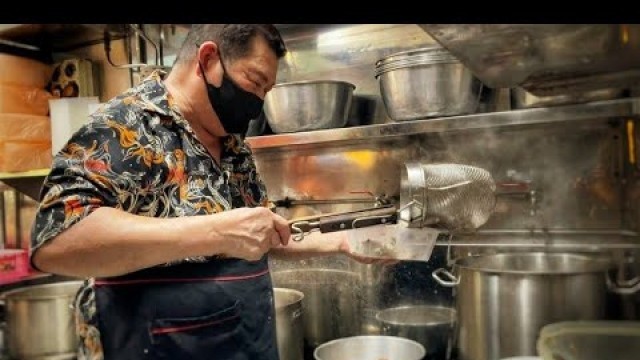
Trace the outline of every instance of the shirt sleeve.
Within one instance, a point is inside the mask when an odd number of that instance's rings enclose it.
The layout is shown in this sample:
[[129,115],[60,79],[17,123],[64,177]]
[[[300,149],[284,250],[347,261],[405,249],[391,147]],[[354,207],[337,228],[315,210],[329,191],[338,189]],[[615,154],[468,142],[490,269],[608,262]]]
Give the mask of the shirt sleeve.
[[102,206],[108,206],[132,212],[138,207],[145,188],[149,187],[152,166],[158,163],[158,159],[163,154],[149,145],[149,141],[141,134],[140,121],[116,121],[108,114],[95,115],[90,122],[79,129],[54,158],[50,173],[45,179],[40,195],[40,202],[31,231],[32,254],[43,244],[49,241]]

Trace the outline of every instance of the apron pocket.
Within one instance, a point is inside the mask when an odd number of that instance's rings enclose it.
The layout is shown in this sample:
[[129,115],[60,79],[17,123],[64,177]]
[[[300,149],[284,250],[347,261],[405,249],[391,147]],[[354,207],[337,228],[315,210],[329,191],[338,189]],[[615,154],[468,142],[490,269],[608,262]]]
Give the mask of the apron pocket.
[[238,349],[243,349],[243,344],[241,330],[241,319],[239,301],[232,306],[209,315],[187,318],[155,319],[150,322],[150,333],[152,341],[152,347],[153,359],[169,359],[173,360],[184,359],[191,359],[196,360],[203,359],[242,359],[237,356]]

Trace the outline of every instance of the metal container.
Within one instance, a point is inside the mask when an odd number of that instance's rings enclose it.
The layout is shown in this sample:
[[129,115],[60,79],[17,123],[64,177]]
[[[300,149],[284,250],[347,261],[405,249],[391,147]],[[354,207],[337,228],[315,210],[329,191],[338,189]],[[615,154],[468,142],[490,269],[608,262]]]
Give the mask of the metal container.
[[420,360],[424,358],[426,352],[423,346],[417,342],[412,340],[399,337],[376,335],[370,335],[368,336],[358,336],[339,339],[328,342],[319,346],[314,352],[314,358],[317,360],[379,360]]
[[[443,269],[436,270],[433,275],[442,285],[457,286],[457,307],[459,326],[459,359],[464,360],[492,360],[511,356],[536,355],[536,341],[541,328],[550,323],[566,320],[587,320],[604,318],[606,296],[606,273],[612,262],[602,257],[565,253],[505,253],[464,258],[457,260],[454,267],[459,273],[457,278]],[[444,281],[440,274],[446,274],[454,281]]]
[[376,318],[381,324],[382,334],[386,335],[397,336],[414,340],[424,346],[428,355],[437,358],[445,359],[448,345],[453,338],[456,319],[456,313],[454,309],[446,307],[423,305],[410,305],[384,309],[376,314]]
[[313,348],[325,342],[338,338],[357,335],[361,333],[362,309],[361,286],[360,277],[356,274],[348,271],[328,269],[297,269],[279,271],[272,273],[274,286],[294,289],[302,292],[304,296],[302,303],[303,311],[304,335],[307,345]]
[[542,107],[563,105],[585,103],[595,101],[599,101],[610,100],[622,97],[624,93],[623,89],[610,88],[608,89],[600,89],[582,92],[575,92],[564,94],[549,96],[537,96],[519,87],[512,89],[512,107],[516,109]]
[[626,360],[637,360],[640,356],[640,321],[625,320],[575,321],[560,322],[544,326],[540,332],[537,344],[537,348],[540,354],[540,360],[601,360],[605,359]]
[[280,360],[302,360],[304,355],[304,347],[302,313],[302,301],[304,297],[303,293],[297,290],[281,288],[274,288],[274,298],[276,313],[276,325],[277,343]]
[[378,80],[382,99],[389,117],[393,120],[400,121],[422,119],[432,117],[467,114],[476,112],[479,104],[482,85],[465,66],[445,49],[438,46],[412,50],[393,54],[380,60],[376,64],[375,75]]
[[269,125],[275,133],[284,133],[299,132],[323,129],[343,128],[347,123],[352,102],[355,85],[344,81],[326,80],[317,80],[315,81],[302,81],[277,84],[267,94],[265,98],[264,111]]
[[75,296],[81,285],[82,281],[70,281],[50,284],[30,286],[9,291],[2,295],[5,300],[7,321],[6,332],[6,345],[10,357],[24,360],[31,359],[74,359],[77,353],[78,343],[74,320],[72,307]]

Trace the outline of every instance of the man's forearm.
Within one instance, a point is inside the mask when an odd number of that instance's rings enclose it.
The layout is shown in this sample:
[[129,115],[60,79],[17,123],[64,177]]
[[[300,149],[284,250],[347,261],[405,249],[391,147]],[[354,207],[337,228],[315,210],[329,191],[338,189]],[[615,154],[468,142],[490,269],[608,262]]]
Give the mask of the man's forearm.
[[205,242],[197,241],[199,234],[194,234],[194,229],[203,229],[198,224],[206,219],[201,216],[197,216],[165,219],[153,218],[130,214],[116,209],[104,207],[98,209],[88,216],[39,248],[34,255],[34,263],[40,270],[58,274],[79,277],[103,277],[120,275],[152,266],[192,256],[216,253],[215,249],[204,248]]

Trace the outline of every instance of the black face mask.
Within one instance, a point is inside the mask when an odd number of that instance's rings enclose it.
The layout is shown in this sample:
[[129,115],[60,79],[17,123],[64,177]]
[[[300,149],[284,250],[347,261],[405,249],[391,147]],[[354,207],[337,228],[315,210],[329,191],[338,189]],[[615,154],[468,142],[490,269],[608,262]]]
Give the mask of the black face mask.
[[263,100],[255,94],[245,91],[230,78],[226,69],[222,63],[222,58],[220,60],[224,71],[221,86],[216,87],[208,82],[206,78],[204,69],[201,63],[199,64],[207,90],[210,102],[222,125],[225,131],[229,134],[246,135],[250,121],[258,117],[262,111],[263,105]]

